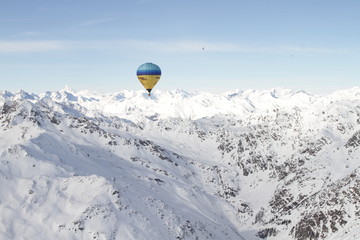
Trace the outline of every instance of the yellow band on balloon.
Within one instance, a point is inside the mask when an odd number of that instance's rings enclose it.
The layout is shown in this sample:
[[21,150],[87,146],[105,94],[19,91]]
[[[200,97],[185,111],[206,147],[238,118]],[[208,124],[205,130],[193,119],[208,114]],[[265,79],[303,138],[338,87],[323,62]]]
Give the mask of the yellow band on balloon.
[[139,75],[137,76],[139,80],[145,88],[146,89],[152,89],[160,79],[160,76],[162,75]]

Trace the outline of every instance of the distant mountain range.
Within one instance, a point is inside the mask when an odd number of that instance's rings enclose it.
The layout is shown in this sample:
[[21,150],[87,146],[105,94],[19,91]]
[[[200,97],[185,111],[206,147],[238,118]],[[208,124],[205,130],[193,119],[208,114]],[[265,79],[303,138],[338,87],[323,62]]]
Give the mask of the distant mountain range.
[[40,94],[0,91],[0,239],[137,239],[234,239],[257,240],[261,239],[296,240],[314,239],[341,240],[360,239],[360,87],[324,95],[314,95],[306,92],[279,88],[267,90],[236,90],[220,94],[179,90],[165,91],[154,90],[150,98],[145,91],[123,91],[107,94],[73,90],[67,87],[62,90]]

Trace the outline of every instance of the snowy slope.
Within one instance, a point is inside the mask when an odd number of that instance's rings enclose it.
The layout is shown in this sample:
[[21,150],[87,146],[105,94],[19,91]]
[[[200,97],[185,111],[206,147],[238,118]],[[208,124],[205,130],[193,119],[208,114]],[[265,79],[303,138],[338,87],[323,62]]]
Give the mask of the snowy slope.
[[17,93],[0,92],[0,239],[254,239],[360,239],[360,119],[360,87],[321,96],[287,89],[253,90],[237,90],[218,95],[201,92],[187,92],[182,90],[156,91],[149,98],[144,91],[124,91],[107,94],[71,90],[68,86],[63,90],[36,95],[21,91]]

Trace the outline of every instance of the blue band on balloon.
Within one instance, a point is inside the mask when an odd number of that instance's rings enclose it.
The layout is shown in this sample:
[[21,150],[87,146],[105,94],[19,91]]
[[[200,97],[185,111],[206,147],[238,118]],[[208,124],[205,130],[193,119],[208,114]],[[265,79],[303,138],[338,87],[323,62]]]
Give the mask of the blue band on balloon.
[[147,70],[139,70],[137,71],[137,75],[161,75],[161,70],[153,69],[149,69]]

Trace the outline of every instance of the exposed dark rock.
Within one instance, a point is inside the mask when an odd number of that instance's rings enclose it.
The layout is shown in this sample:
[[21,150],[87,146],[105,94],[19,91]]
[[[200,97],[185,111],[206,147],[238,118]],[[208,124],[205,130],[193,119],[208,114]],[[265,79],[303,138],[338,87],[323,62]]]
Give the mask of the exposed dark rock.
[[348,148],[352,147],[353,148],[360,146],[360,131],[356,131],[358,132],[355,132],[352,136],[347,142],[345,146]]
[[267,237],[276,236],[277,234],[277,230],[274,228],[268,228],[261,230],[255,235],[263,239],[266,239]]

